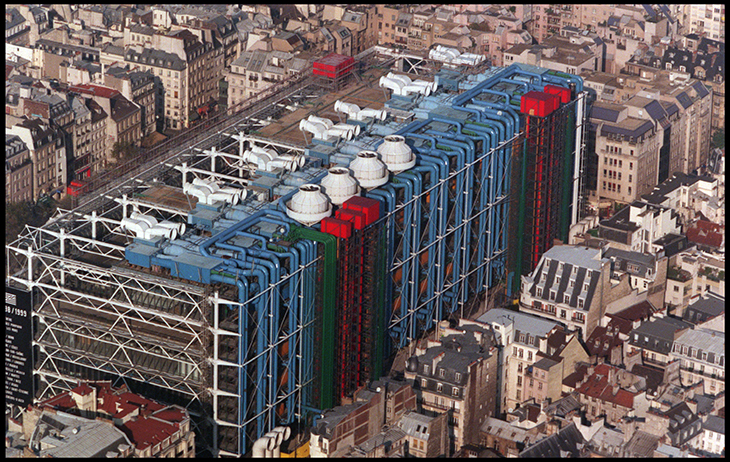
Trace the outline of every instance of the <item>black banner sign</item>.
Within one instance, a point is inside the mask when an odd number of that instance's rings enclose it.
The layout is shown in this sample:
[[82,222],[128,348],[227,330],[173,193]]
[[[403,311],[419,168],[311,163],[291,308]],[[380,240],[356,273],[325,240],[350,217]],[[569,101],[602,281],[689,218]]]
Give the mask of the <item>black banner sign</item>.
[[6,286],[5,296],[6,300],[5,322],[6,330],[5,346],[6,404],[12,404],[24,407],[32,403],[33,394],[32,385],[32,343],[31,320],[31,295],[29,291]]

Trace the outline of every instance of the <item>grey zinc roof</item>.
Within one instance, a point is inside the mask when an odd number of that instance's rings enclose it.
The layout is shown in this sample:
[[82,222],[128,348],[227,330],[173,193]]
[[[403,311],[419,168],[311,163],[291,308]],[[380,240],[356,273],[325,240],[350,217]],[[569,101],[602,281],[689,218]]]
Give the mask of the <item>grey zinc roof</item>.
[[644,121],[629,117],[617,125],[604,124],[600,135],[605,136],[608,134],[615,134],[622,135],[634,138],[638,138],[649,131],[653,128],[653,124],[648,121]]
[[48,442],[51,446],[40,451],[40,457],[77,458],[105,457],[107,453],[129,448],[132,444],[123,432],[110,423],[78,417],[59,411],[55,415],[43,410],[32,439],[40,438],[40,442]]
[[429,428],[431,421],[435,418],[429,417],[419,413],[411,411],[407,411],[402,417],[398,423],[398,425],[406,435],[423,439],[427,439],[429,435]]
[[600,272],[601,266],[600,250],[577,246],[563,245],[559,245],[551,248],[542,255],[546,258],[570,264]]
[[647,112],[653,119],[657,121],[663,118],[667,115],[659,101],[653,100],[644,106]]
[[543,357],[533,365],[533,367],[544,370],[549,370],[549,368],[558,363],[552,359]]
[[655,263],[655,257],[641,252],[629,251],[611,247],[604,252],[604,257],[614,260],[620,265],[620,269],[624,270],[623,262],[629,262],[637,264],[639,267],[638,276],[645,277],[648,269],[654,267]]
[[547,413],[556,415],[561,417],[565,417],[569,413],[574,410],[579,410],[582,406],[574,394],[570,394],[548,405],[545,409]]
[[594,104],[591,110],[590,118],[603,120],[611,122],[617,122],[620,110],[616,110],[602,105]]
[[367,454],[376,448],[382,445],[398,441],[406,437],[406,434],[399,427],[392,427],[387,430],[376,435],[366,441],[358,447]]
[[332,436],[332,433],[335,427],[346,417],[356,409],[364,405],[364,403],[358,402],[356,403],[339,406],[325,410],[317,421],[316,426],[311,429],[312,433],[322,435]]
[[703,429],[711,431],[716,433],[725,434],[725,419],[715,415],[711,415],[706,418],[703,424]]
[[[496,308],[488,311],[476,320],[493,326],[496,324],[504,326],[514,323],[514,329],[524,333],[528,333],[536,337],[545,337],[558,323],[525,313],[509,310],[502,308]],[[495,330],[495,334],[499,337],[499,335]]]
[[692,87],[698,94],[700,98],[703,98],[709,94],[709,92],[705,86],[700,81],[696,81],[692,86]]
[[655,449],[657,448],[660,437],[648,433],[641,430],[638,430],[631,438],[625,446],[625,455],[628,457],[652,457]]
[[705,298],[702,297],[687,307],[694,310],[708,315],[712,317],[719,315],[725,312],[725,298],[714,294],[708,291]]
[[519,458],[563,458],[567,456],[574,458],[580,457],[580,451],[577,445],[584,445],[585,441],[582,435],[578,430],[574,422],[567,426],[556,433],[533,444],[519,454]]
[[619,431],[604,427],[604,428],[598,430],[593,436],[589,443],[593,447],[600,452],[606,455],[618,457],[624,446],[624,435]]
[[541,433],[529,433],[526,429],[514,426],[508,422],[492,417],[488,417],[481,426],[481,432],[499,437],[500,438],[525,444],[525,446],[528,446],[545,436]]
[[705,328],[697,328],[688,330],[680,335],[676,341],[681,344],[691,346],[700,351],[716,355],[724,356],[725,352],[725,333]]
[[677,101],[684,107],[682,108],[686,109],[693,104],[689,96],[684,92],[680,92],[676,97]]
[[[665,354],[668,354],[671,350],[672,345],[674,341],[674,336],[676,331],[690,327],[692,325],[685,322],[674,318],[664,317],[645,322],[631,332],[629,342],[630,344],[642,347]],[[634,340],[637,333],[638,339]]]

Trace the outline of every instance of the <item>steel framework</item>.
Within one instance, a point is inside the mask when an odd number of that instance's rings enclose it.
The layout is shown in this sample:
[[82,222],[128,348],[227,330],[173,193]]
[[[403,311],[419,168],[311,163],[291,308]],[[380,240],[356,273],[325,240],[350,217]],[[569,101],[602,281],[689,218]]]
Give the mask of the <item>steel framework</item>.
[[[62,211],[43,227],[29,229],[15,242],[6,247],[9,264],[7,283],[33,290],[33,344],[36,400],[73,388],[76,378],[124,379],[132,390],[188,407],[207,455],[243,456],[257,438],[279,425],[298,425],[305,431],[314,416],[384,372],[393,353],[445,318],[462,315],[472,301],[507,279],[513,162],[522,147],[524,121],[518,113],[519,90],[549,83],[582,91],[579,78],[512,66],[492,72],[465,91],[450,98],[445,106],[410,124],[368,124],[368,130],[403,136],[416,156],[416,166],[391,176],[389,182],[364,194],[380,203],[380,217],[345,240],[320,231],[319,226],[301,226],[286,215],[286,203],[303,183],[318,183],[327,173],[327,163],[311,155],[317,149],[250,136],[250,120],[236,122],[160,163],[73,211]],[[298,172],[261,172],[244,161],[244,153],[254,145],[294,157],[306,156],[308,167]],[[239,204],[204,203],[184,192],[194,179],[254,192]],[[142,237],[121,224],[134,214],[188,228],[175,238]]]

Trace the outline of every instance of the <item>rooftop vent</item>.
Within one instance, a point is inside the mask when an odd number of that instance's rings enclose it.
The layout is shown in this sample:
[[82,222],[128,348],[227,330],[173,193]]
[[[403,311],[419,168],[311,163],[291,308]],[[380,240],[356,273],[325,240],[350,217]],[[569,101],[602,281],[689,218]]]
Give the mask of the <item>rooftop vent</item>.
[[310,226],[331,215],[332,210],[332,206],[326,195],[322,193],[320,186],[312,184],[305,184],[300,186],[298,191],[287,204],[287,215],[291,218],[305,225]]
[[359,188],[356,180],[350,174],[350,170],[343,167],[334,167],[329,170],[328,175],[321,181],[320,185],[323,191],[330,199],[333,204],[340,205],[351,197],[359,193]]
[[389,135],[384,138],[384,142],[378,147],[377,151],[380,155],[390,171],[397,173],[410,169],[415,165],[416,159],[410,147],[405,142],[405,138],[399,135]]
[[362,151],[358,153],[356,158],[351,162],[349,166],[352,171],[354,176],[363,188],[370,189],[383,185],[388,181],[388,170],[385,164],[378,158],[378,154],[373,151]]

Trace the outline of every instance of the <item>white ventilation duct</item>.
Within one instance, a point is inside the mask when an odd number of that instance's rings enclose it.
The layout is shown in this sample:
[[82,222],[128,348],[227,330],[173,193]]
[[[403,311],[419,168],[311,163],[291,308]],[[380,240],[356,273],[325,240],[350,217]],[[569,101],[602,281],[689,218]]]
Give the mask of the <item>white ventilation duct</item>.
[[368,117],[376,119],[383,121],[387,118],[387,111],[383,109],[383,110],[372,109],[370,108],[366,108],[359,111],[355,119],[361,121]]
[[412,82],[413,85],[417,85],[424,86],[429,88],[431,92],[434,92],[437,88],[437,83],[435,79],[432,83],[424,80],[418,79]]
[[305,163],[305,159],[303,155],[282,154],[277,157],[280,159],[286,160],[290,160],[296,163],[298,167],[303,167]]
[[283,158],[282,157],[278,157],[267,163],[266,167],[266,171],[273,171],[273,169],[278,168],[284,169],[290,171],[296,171],[299,165],[295,160]]
[[413,167],[416,162],[416,158],[411,149],[405,142],[405,137],[398,135],[389,135],[384,138],[384,142],[377,148],[377,152],[380,154],[383,161],[387,166],[389,170],[395,173],[407,170]]
[[336,205],[340,205],[353,196],[359,194],[359,188],[356,179],[351,176],[349,168],[339,167],[334,167],[329,169],[328,175],[320,181],[320,186],[325,194],[329,197],[331,202]]
[[387,111],[383,110],[378,110],[369,108],[361,109],[357,105],[337,100],[334,106],[335,111],[347,113],[350,119],[361,121],[368,117],[376,119],[385,120],[387,117]]
[[402,82],[404,86],[406,85],[410,85],[412,82],[410,78],[408,76],[404,75],[398,75],[391,72],[387,73],[387,78],[400,81]]
[[217,185],[208,181],[195,177],[194,176],[192,183],[194,185],[207,189],[209,194],[217,191]]
[[183,186],[183,193],[191,195],[197,198],[199,203],[207,204],[208,202],[209,189],[207,188],[194,185],[191,183],[184,183]]
[[274,447],[272,456],[275,458],[281,458],[281,445],[283,441],[288,440],[291,435],[291,431],[289,427],[280,426],[282,427],[277,427],[272,430],[272,432],[281,434],[282,438],[281,442]]
[[123,218],[120,223],[121,228],[128,230],[134,233],[138,237],[143,238],[147,229],[149,229],[149,225],[146,221],[138,220],[130,218]]
[[314,138],[319,139],[327,139],[327,127],[323,123],[315,122],[310,121],[305,119],[301,119],[299,126],[300,131],[307,131],[313,134]]
[[422,94],[426,96],[429,96],[431,92],[431,88],[428,86],[424,86],[411,84],[404,86],[401,90],[404,96],[408,95],[411,93],[417,93]]
[[338,123],[331,128],[340,128],[347,129],[353,131],[353,136],[357,136],[359,135],[361,131],[361,127],[359,125],[355,124]]
[[331,215],[332,210],[332,206],[326,195],[321,192],[321,188],[317,185],[313,184],[305,184],[300,186],[298,191],[287,204],[287,208],[286,212],[289,217],[299,222],[308,226],[314,224]]
[[157,224],[157,227],[159,227],[175,229],[179,235],[183,235],[184,234],[186,229],[186,225],[183,223],[177,223],[169,221],[162,221]]
[[276,156],[273,156],[267,152],[263,151],[264,152],[253,150],[246,150],[243,155],[243,161],[256,164],[259,170],[265,170],[267,163],[272,160]]
[[273,451],[276,446],[276,438],[272,438],[265,435],[255,441],[252,447],[252,457],[257,458],[262,458],[266,457],[267,451]]
[[382,76],[379,81],[379,86],[382,88],[386,88],[392,90],[394,95],[402,95],[402,89],[404,85],[402,81],[398,80],[390,79],[385,76]]
[[337,100],[334,105],[334,110],[338,112],[345,112],[349,117],[354,119],[361,109],[356,104],[348,103],[344,102],[340,100]]
[[348,140],[352,140],[355,131],[341,127],[333,127],[326,132],[327,137],[333,137],[344,138]]
[[334,122],[332,120],[325,118],[320,117],[313,115],[309,115],[308,120],[311,122],[319,123],[324,125],[327,129],[331,128],[334,126]]
[[223,187],[219,187],[218,191],[238,196],[238,203],[246,198],[248,194],[248,190],[234,187],[225,186]]
[[164,237],[170,240],[173,240],[177,238],[178,234],[177,229],[155,226],[154,227],[146,229],[144,234],[144,238],[148,240],[152,239],[155,237]]
[[273,453],[275,448],[279,447],[283,441],[283,433],[272,430],[263,436],[268,437],[274,440],[274,445],[272,450],[267,450],[265,457],[268,458],[273,458]]
[[129,218],[136,220],[139,220],[144,222],[147,223],[148,228],[155,226],[158,222],[156,218],[142,214],[138,212],[135,211],[131,213]]
[[239,203],[240,197],[239,195],[235,194],[228,193],[220,191],[217,191],[212,193],[207,196],[208,204],[212,204],[212,202],[216,201],[225,202],[233,205],[237,205]]
[[350,163],[349,167],[352,171],[354,176],[362,187],[366,189],[371,189],[387,183],[388,179],[388,170],[385,164],[378,158],[378,154],[373,151],[360,151],[357,155],[355,159]]
[[269,157],[273,158],[277,157],[278,153],[273,149],[267,148],[263,148],[257,145],[253,144],[252,143],[251,148],[251,149],[254,153],[265,154]]

